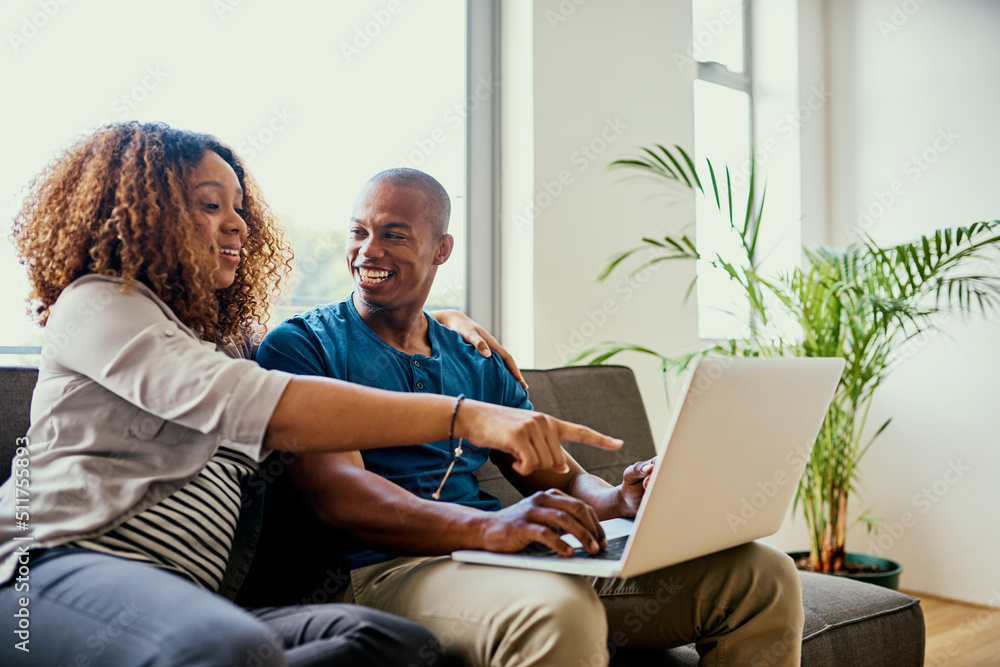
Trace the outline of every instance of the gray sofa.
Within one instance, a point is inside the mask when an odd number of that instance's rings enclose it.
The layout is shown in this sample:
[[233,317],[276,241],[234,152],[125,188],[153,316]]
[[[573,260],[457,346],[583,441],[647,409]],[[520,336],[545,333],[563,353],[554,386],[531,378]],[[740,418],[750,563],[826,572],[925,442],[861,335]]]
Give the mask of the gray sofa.
[[[805,626],[802,664],[811,667],[915,667],[923,664],[925,634],[922,611],[917,599],[883,588],[830,576],[802,573]],[[526,371],[532,401],[539,410],[580,423],[625,440],[625,449],[611,453],[572,443],[566,444],[573,456],[591,472],[617,484],[624,466],[653,455],[655,449],[643,405],[632,371],[626,367],[600,366]],[[29,421],[30,397],[37,375],[34,368],[0,367],[0,482],[8,477],[17,438],[25,434]],[[696,665],[698,658],[693,645],[655,652],[633,652],[615,647],[612,664],[624,667],[642,665]],[[518,495],[489,464],[479,475],[484,489],[500,497],[507,504],[517,501]],[[280,550],[281,545],[268,545],[266,524],[260,547],[265,563],[272,546]]]

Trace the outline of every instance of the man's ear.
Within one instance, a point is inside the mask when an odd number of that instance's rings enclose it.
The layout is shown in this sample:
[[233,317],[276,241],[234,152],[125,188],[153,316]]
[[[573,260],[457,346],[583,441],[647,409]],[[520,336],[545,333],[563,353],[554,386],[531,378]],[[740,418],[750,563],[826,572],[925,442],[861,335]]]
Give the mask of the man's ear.
[[440,265],[446,262],[450,256],[454,247],[454,238],[451,234],[446,234],[441,237],[438,246],[438,250],[434,260],[434,265]]

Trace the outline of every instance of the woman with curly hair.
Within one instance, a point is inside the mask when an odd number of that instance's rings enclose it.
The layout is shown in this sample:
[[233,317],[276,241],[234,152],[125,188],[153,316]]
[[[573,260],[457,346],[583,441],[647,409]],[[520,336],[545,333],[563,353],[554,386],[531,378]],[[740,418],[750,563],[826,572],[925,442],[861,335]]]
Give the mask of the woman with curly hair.
[[[2,663],[150,665],[423,664],[438,659],[435,639],[418,625],[368,609],[334,605],[244,610],[229,602],[249,564],[256,527],[252,511],[261,499],[246,493],[258,464],[270,451],[353,450],[435,441],[451,435],[512,453],[521,472],[564,466],[559,439],[573,439],[612,449],[619,444],[586,428],[534,413],[440,396],[386,392],[332,380],[265,371],[246,358],[288,267],[288,249],[258,188],[232,151],[212,137],[153,124],[129,123],[105,127],[71,147],[35,180],[12,235],[31,282],[31,311],[46,330],[25,450],[30,482],[30,534],[17,530],[14,478],[0,488],[0,607],[30,611],[30,643],[3,642]],[[294,545],[289,545],[289,567],[295,567]]]

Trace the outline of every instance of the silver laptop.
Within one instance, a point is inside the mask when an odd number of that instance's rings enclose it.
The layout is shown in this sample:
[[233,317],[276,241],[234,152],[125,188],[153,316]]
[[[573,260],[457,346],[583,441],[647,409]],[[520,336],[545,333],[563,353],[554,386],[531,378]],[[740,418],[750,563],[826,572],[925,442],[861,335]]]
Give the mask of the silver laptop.
[[687,375],[666,436],[665,444],[634,521],[619,519],[602,522],[608,541],[608,549],[591,557],[571,535],[562,537],[577,550],[573,557],[561,557],[550,550],[528,549],[516,555],[474,550],[452,552],[452,558],[459,561],[603,577],[631,577],[749,542],[775,533],[780,528],[844,368],[843,358],[779,358],[775,359],[701,359]]

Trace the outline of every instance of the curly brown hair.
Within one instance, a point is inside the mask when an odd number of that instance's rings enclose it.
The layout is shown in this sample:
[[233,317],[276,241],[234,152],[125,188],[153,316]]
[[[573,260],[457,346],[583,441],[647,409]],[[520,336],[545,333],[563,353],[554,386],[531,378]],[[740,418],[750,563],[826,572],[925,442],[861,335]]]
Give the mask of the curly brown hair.
[[[208,341],[258,335],[288,272],[291,251],[258,186],[231,149],[209,135],[175,129],[163,124],[129,122],[105,126],[66,149],[32,181],[23,206],[15,220],[11,237],[30,280],[29,313],[44,327],[52,305],[68,285],[83,275],[96,274],[122,279],[127,287],[137,281],[147,286],[188,325]],[[189,186],[191,173],[207,151],[214,151],[233,168],[243,189],[243,218],[249,231],[233,285],[217,290],[212,282],[216,259],[193,212],[195,208]]]

